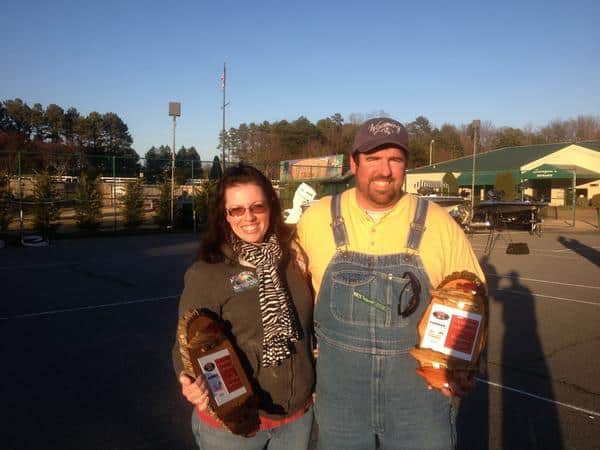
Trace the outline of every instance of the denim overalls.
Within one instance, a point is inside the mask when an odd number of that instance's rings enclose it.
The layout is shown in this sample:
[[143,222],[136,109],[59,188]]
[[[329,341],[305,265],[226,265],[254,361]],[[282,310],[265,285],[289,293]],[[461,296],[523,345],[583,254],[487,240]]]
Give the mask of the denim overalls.
[[[417,342],[417,324],[430,299],[430,286],[418,251],[424,228],[428,202],[419,198],[406,245],[407,252],[379,256],[347,251],[348,238],[341,214],[340,195],[335,195],[331,204],[333,234],[337,249],[324,274],[314,314],[315,328],[320,353],[317,363],[316,416],[319,427],[318,449],[375,449],[377,443],[384,449],[453,449],[455,442],[455,416],[452,402],[438,391],[427,389],[426,382],[415,373],[416,361],[408,352]],[[420,302],[415,312],[405,318],[400,313],[409,306],[413,293],[414,279],[412,284],[405,272],[411,272],[418,281],[421,289]]]

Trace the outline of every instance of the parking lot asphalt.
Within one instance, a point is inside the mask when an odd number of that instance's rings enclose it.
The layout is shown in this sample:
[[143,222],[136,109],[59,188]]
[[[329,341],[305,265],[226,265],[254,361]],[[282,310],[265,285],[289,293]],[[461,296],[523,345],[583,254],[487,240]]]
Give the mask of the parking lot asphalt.
[[[488,372],[478,385],[475,394],[464,402],[463,414],[469,417],[462,436],[464,448],[505,448],[596,448],[600,439],[600,380],[598,376],[598,325],[600,317],[600,234],[584,225],[574,228],[562,223],[555,223],[548,227],[540,239],[525,232],[503,231],[496,237],[495,246],[489,255],[483,254],[489,233],[482,233],[472,237],[472,242],[485,271],[490,291],[490,332],[487,356]],[[526,243],[531,253],[518,255],[506,254],[508,243]],[[471,427],[479,422],[480,427]]]
[[[181,291],[184,271],[194,258],[197,237],[190,234],[148,236],[57,241],[47,248],[8,248],[0,250],[0,277],[3,286],[0,307],[0,334],[3,364],[1,393],[3,414],[2,449],[58,448],[63,449],[195,449],[188,420],[192,411],[181,397],[171,363],[178,295]],[[590,226],[571,227],[547,220],[542,238],[520,231],[501,231],[488,255],[485,251],[489,233],[478,233],[469,237],[486,273],[491,295],[490,330],[486,374],[480,377],[475,392],[462,403],[458,419],[459,449],[500,448],[586,449],[599,448],[600,436],[600,332],[600,233]],[[525,242],[531,253],[524,255],[506,254],[509,242]]]

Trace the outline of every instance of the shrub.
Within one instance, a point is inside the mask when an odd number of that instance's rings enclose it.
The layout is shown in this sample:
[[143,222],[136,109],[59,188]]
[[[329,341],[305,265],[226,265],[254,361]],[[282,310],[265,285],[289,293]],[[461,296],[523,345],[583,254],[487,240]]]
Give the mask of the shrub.
[[504,192],[503,200],[514,200],[517,198],[516,183],[515,179],[511,172],[497,173],[494,188],[495,192]]
[[443,192],[444,194],[451,195],[457,195],[459,186],[458,185],[458,181],[454,175],[450,172],[447,172],[444,176],[442,181],[443,181],[444,186],[444,190],[446,185],[447,187],[447,192]]
[[43,236],[47,238],[51,232],[55,231],[59,225],[57,222],[59,215],[59,207],[56,203],[59,201],[58,192],[54,182],[50,176],[48,171],[42,171],[34,176],[33,198],[34,206],[34,225],[37,230],[41,232]]
[[432,187],[428,186],[422,186],[418,188],[417,191],[418,194],[423,196],[427,196],[431,195],[435,193],[435,191]]
[[76,188],[75,197],[75,209],[77,226],[82,229],[94,230],[98,229],[101,223],[102,215],[101,207],[102,201],[99,180],[97,176],[91,176],[83,172],[79,178],[79,182]]
[[124,225],[128,228],[136,228],[140,226],[143,220],[143,191],[141,182],[139,180],[135,182],[127,184],[126,191],[122,198],[124,205]]
[[6,174],[0,174],[0,231],[3,231],[7,229],[12,219],[11,203],[14,199],[12,194],[10,190],[9,181],[9,176]]
[[195,202],[194,204],[197,224],[199,226],[206,224],[208,220],[208,217],[211,204],[216,187],[217,182],[214,180],[210,180],[203,183],[201,189],[194,188]]
[[[162,227],[166,227],[171,225],[171,180],[165,180],[160,185],[160,194],[157,207],[157,212],[154,218],[155,223]],[[173,220],[175,224],[179,224],[181,221],[181,206],[174,198],[174,210],[173,212],[174,216]]]
[[334,183],[336,184],[327,184],[323,182],[328,180],[310,179],[308,180],[293,180],[284,182],[279,184],[279,197],[282,210],[288,209],[293,207],[293,199],[298,188],[303,182],[307,184],[315,190],[316,194],[315,198],[318,199],[327,195],[333,195],[346,189],[348,184]]
[[600,210],[600,192],[599,194],[595,194],[591,199],[590,203],[592,207],[599,208]]

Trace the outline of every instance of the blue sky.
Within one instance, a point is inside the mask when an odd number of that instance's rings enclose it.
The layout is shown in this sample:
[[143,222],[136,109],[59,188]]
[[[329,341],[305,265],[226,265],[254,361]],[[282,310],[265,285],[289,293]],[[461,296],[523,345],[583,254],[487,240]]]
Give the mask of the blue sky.
[[600,115],[600,4],[597,0],[545,1],[438,1],[416,2],[390,1],[364,2],[351,1],[156,1],[5,1],[0,12],[0,100],[21,98],[28,103],[57,103],[65,109],[74,105],[82,114],[115,112],[127,123],[140,157],[153,145],[172,144],[172,122],[168,115],[168,101],[182,102],[182,116],[177,123],[177,147],[195,145],[204,161],[213,159],[222,121],[220,78],[223,62],[227,61],[228,83],[227,127],[251,122],[294,120],[302,115],[314,122],[337,112],[347,119],[351,113],[369,114],[380,110],[406,123],[423,114],[439,127],[444,123],[465,124],[476,118],[490,121],[496,126],[541,126],[554,119],[567,119],[582,114]]

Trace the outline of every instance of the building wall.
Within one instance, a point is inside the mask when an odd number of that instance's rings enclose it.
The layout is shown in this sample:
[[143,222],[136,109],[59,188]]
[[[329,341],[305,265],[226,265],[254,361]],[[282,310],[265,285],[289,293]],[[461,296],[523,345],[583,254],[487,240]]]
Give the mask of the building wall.
[[[442,184],[443,178],[447,172],[435,172],[431,173],[423,173],[413,174],[407,173],[405,179],[405,188],[406,192],[411,193],[417,193],[417,190],[421,184],[429,182],[437,183]],[[460,174],[460,172],[454,172],[453,174],[457,179]]]
[[549,202],[550,206],[562,206],[566,205],[566,201],[567,191],[565,187],[551,187],[551,198]]
[[[575,165],[600,173],[600,152],[588,149],[575,144],[571,144],[562,149],[551,154],[520,167],[522,172],[536,168],[543,164],[560,165]],[[446,172],[433,172],[429,173],[407,174],[405,186],[406,191],[412,193],[416,193],[420,182],[424,180],[435,181],[441,182]],[[554,206],[561,206],[566,204],[567,189],[571,187],[571,180],[553,180],[552,183],[550,203]],[[587,199],[591,199],[593,195],[600,193],[600,179],[592,181],[586,180],[576,180],[576,187],[578,191],[583,189],[587,190]],[[524,194],[535,196],[536,193],[531,189],[527,189]],[[461,172],[454,172],[454,176],[458,178]],[[485,192],[480,193],[481,199],[485,198]],[[471,191],[468,187],[462,190]]]
[[[531,170],[543,164],[560,165],[575,165],[600,173],[600,152],[594,151],[573,144],[564,148],[545,157],[523,166],[522,171]],[[551,206],[563,206],[567,204],[568,189],[572,187],[572,180],[553,180],[551,192]],[[581,180],[576,179],[576,189],[579,191],[583,189],[587,191],[587,200],[591,199],[592,196],[600,192],[600,179],[591,181],[589,179]]]
[[576,185],[577,189],[587,189],[587,199],[589,200],[595,195],[600,194],[600,179],[598,180],[590,181],[586,183],[578,184]]
[[572,144],[547,156],[534,161],[521,167],[521,171],[531,170],[543,164],[560,165],[576,165],[600,173],[600,152],[587,149],[574,144]]

